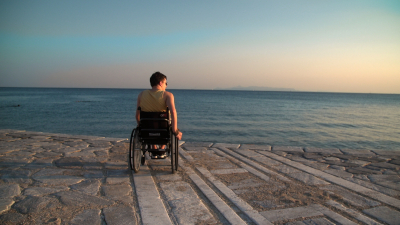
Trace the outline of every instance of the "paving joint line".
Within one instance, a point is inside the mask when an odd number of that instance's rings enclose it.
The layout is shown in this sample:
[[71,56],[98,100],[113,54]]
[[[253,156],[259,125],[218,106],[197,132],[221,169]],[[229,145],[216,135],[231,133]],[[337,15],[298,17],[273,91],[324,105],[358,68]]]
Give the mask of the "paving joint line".
[[217,209],[225,218],[229,223],[234,224],[247,224],[221,197],[198,175],[197,174],[193,169],[188,166],[184,165],[185,163],[181,161],[180,159],[179,164],[185,171],[188,175],[189,177],[197,187],[203,194]]
[[257,162],[256,162],[241,155],[233,151],[226,148],[219,148],[217,149],[221,150],[229,155],[231,155],[236,158],[245,163],[263,172],[274,176],[283,181],[287,182],[291,182],[292,181],[288,178],[282,175],[263,166]]
[[[173,225],[174,224],[179,224],[175,215],[172,210],[170,205],[169,204],[166,196],[165,193],[160,184],[162,183],[157,177],[152,174],[156,172],[152,170],[150,171],[152,178],[155,184],[155,186],[160,196],[160,198],[163,203],[165,209]],[[151,159],[149,156],[146,160],[146,165],[147,165],[152,169],[152,166],[156,166],[158,165],[153,163],[155,162],[149,159]],[[168,167],[169,166],[171,165],[170,158],[163,159],[168,163]],[[173,174],[179,176],[178,173]]]
[[[234,151],[224,148],[220,148],[218,149],[222,150],[227,153],[233,155],[238,158],[242,159],[246,157],[247,156],[242,156],[237,154],[241,152],[239,151]],[[359,214],[358,218],[354,216],[351,214],[349,214],[350,217],[354,219],[359,221],[360,220],[359,218],[365,219],[363,220],[365,221],[369,221],[368,218],[369,217],[365,217],[368,219],[363,218],[361,214]],[[283,163],[289,166],[291,166],[295,168],[297,167],[290,164],[291,163],[286,163],[286,161],[291,161],[291,160],[284,158],[285,160],[280,161],[278,160],[278,161]],[[352,191],[353,191],[359,194],[361,194],[360,193],[352,189],[349,190]],[[253,161],[253,160],[246,158],[249,161]],[[254,165],[248,162],[246,162],[250,165]],[[271,157],[268,158],[271,158],[273,160],[277,160]],[[269,152],[265,154],[262,155],[270,154]],[[258,153],[264,153],[264,151],[260,152]],[[315,175],[311,173],[312,176],[316,176]],[[337,185],[342,186],[340,185],[335,183],[335,185]],[[233,159],[236,161],[237,161],[237,159]],[[308,173],[308,171],[304,171],[306,172]],[[298,168],[299,170],[300,169],[302,168]],[[332,213],[334,213],[333,210]],[[253,162],[256,163],[258,162]],[[303,171],[305,170],[301,170]]]
[[172,225],[172,222],[167,212],[165,207],[150,171],[150,168],[146,165],[142,165],[140,169],[142,170],[138,173],[133,174],[133,176],[136,192],[136,197],[137,197],[142,221],[143,225],[150,225],[154,224],[163,225]]
[[340,211],[344,212],[348,214],[357,220],[366,224],[373,225],[384,225],[366,216],[365,215],[354,210],[346,207],[339,203],[333,200],[330,200],[325,203],[329,205]]
[[273,224],[255,210],[248,203],[243,200],[238,196],[230,189],[220,181],[213,176],[208,170],[202,167],[196,167],[197,170],[205,177],[217,188],[234,204],[244,213],[254,222],[257,224]]
[[371,198],[379,201],[396,208],[400,210],[400,200],[394,198],[377,191],[367,188],[347,180],[341,178],[310,167],[283,157],[282,157],[270,152],[258,152],[266,156],[276,160],[290,166],[298,169],[315,176],[321,178],[330,182],[348,189],[360,194],[367,196]]

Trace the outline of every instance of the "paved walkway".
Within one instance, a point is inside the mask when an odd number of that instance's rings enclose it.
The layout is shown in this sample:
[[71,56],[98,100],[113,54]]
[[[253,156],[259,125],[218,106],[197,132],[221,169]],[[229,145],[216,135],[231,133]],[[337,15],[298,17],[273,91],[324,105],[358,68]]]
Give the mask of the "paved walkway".
[[186,224],[370,224],[400,224],[400,151],[381,151],[310,148],[248,145],[213,143],[185,143],[181,145],[180,152],[179,171],[175,174],[171,174],[169,159],[159,160],[148,160],[139,173],[135,174],[129,170],[127,160],[129,142],[125,139],[78,136],[9,130],[0,130],[0,224]]

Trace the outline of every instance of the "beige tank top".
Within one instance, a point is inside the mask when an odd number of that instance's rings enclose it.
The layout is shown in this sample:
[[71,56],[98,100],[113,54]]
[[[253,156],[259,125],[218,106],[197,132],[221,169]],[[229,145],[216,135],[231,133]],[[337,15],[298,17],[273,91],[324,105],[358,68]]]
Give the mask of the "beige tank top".
[[147,112],[161,112],[166,111],[167,107],[165,100],[163,97],[165,91],[159,90],[155,92],[154,92],[150,90],[147,90],[143,91],[141,96],[140,103],[141,110]]

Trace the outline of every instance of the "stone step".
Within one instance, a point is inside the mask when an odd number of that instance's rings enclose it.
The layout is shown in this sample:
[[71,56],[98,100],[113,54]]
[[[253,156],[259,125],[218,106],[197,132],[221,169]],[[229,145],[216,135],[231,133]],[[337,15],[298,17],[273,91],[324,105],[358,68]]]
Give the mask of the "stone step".
[[163,225],[168,225],[172,223],[167,213],[163,202],[157,189],[152,176],[149,168],[145,165],[141,165],[139,173],[133,173],[133,178],[135,187],[136,195],[138,202],[141,218],[142,223],[145,225],[150,225],[154,224]]

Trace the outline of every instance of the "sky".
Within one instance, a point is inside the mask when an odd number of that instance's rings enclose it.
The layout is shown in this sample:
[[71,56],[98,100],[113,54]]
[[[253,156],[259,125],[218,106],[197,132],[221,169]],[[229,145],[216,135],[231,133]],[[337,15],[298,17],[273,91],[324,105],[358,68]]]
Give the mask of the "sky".
[[207,89],[255,86],[275,88],[290,88],[300,91],[325,92],[400,93],[400,1],[376,0],[283,0],[277,1],[257,0],[152,1],[122,0],[118,1],[90,0],[47,1],[37,0],[0,0],[0,86],[7,87],[150,88],[149,78],[153,72],[159,71],[168,76],[168,89]]

